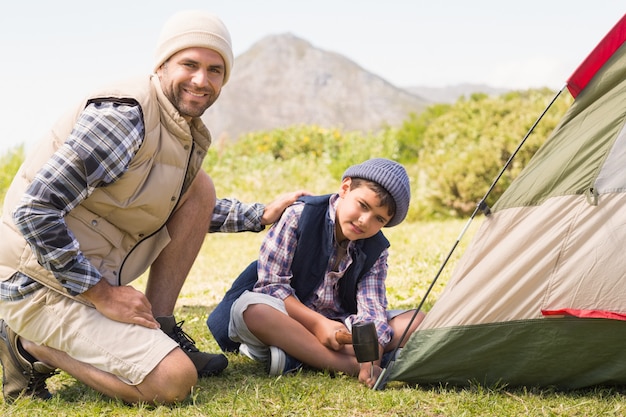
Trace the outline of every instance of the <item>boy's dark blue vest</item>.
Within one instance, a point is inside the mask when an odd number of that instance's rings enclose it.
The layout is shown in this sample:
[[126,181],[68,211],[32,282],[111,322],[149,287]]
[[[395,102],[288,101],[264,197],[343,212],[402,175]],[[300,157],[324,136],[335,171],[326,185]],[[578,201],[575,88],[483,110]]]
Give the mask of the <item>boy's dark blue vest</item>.
[[[291,285],[300,300],[305,301],[323,281],[324,277],[333,248],[334,227],[327,217],[330,195],[322,196],[305,196],[300,198],[305,204],[296,233],[298,241],[292,262],[292,276]],[[345,310],[353,314],[357,312],[356,293],[358,283],[365,273],[369,271],[383,250],[389,247],[389,241],[379,232],[371,238],[356,241],[352,263],[344,275],[339,281],[339,295],[341,304]],[[240,345],[228,338],[228,328],[231,307],[235,300],[246,290],[251,290],[258,279],[257,272],[257,261],[253,261],[234,282],[221,301],[207,319],[207,324],[222,351],[236,351]]]

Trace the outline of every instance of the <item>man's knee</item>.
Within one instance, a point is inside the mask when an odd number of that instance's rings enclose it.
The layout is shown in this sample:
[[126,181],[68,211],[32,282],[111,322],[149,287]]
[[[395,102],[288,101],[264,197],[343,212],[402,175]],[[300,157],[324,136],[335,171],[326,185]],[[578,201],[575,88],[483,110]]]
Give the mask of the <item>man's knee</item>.
[[215,206],[216,200],[216,194],[215,187],[211,178],[206,172],[200,170],[189,187],[183,195],[178,205],[178,210],[188,204],[189,206],[194,205],[198,205],[202,207],[210,207],[211,209]]
[[197,175],[192,184],[190,189],[191,193],[190,197],[195,198],[200,198],[204,199],[214,205],[216,198],[216,194],[215,187],[211,178],[205,171],[200,171]]
[[172,403],[184,400],[191,392],[192,387],[197,384],[197,371],[193,363],[181,349],[176,348],[165,357],[153,371],[146,378],[143,383],[152,393],[151,395],[157,403]]

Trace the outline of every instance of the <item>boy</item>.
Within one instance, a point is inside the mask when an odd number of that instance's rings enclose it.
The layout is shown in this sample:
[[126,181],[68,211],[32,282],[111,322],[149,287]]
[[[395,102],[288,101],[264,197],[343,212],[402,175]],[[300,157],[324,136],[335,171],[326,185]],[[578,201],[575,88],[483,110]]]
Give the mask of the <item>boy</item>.
[[[389,242],[382,234],[381,228],[395,226],[402,222],[407,214],[410,198],[409,176],[401,165],[388,159],[376,158],[348,168],[344,174],[337,194],[302,198],[286,210],[281,218],[270,230],[261,247],[259,259],[251,264],[240,276],[206,322],[223,350],[239,350],[254,359],[267,362],[270,375],[279,375],[299,369],[303,363],[314,368],[340,371],[359,378],[360,382],[372,388],[381,370],[381,361],[359,364],[350,345],[342,345],[336,339],[336,332],[349,332],[352,324],[359,322],[375,322],[380,354],[392,352],[414,313],[387,311],[385,283]],[[421,313],[411,326],[410,332],[414,331],[424,317]]]

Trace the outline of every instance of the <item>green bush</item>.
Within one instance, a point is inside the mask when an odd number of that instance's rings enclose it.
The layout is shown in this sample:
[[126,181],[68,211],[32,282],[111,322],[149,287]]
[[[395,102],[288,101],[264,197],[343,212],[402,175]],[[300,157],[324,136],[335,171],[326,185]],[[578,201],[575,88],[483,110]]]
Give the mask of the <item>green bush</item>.
[[[248,134],[233,143],[221,143],[212,147],[205,167],[212,175],[220,196],[235,196],[248,201],[267,201],[279,193],[299,188],[305,188],[314,193],[333,192],[338,186],[342,174],[348,166],[373,157],[384,157],[400,161],[405,165],[412,181],[412,201],[407,220],[466,216],[473,211],[520,142],[554,95],[552,91],[545,89],[510,93],[497,97],[477,94],[461,99],[453,105],[433,105],[420,115],[411,114],[399,128],[388,127],[376,133],[343,132],[337,129],[327,129],[314,126],[298,126]],[[521,170],[553,129],[572,100],[558,100],[534,131],[497,184],[487,202],[491,205]]]
[[445,104],[436,104],[429,107],[423,112],[419,114],[410,114],[408,119],[402,125],[396,133],[396,139],[398,143],[398,161],[404,164],[415,162],[418,158],[418,156],[423,147],[425,133],[431,124],[451,109],[451,105]]
[[[424,205],[431,213],[447,216],[464,216],[472,212],[528,131],[553,97],[555,93],[547,89],[508,93],[496,98],[478,94],[461,100],[430,123],[423,133],[423,141],[418,160],[423,183],[429,186],[423,190],[426,201]],[[557,100],[531,135],[502,176],[487,200],[488,205],[492,205],[531,158],[557,124],[571,102],[566,100]]]
[[[315,194],[331,193],[337,190],[342,174],[347,167],[373,157],[384,157],[399,161],[405,165],[411,179],[412,200],[407,219],[412,220],[466,216],[473,211],[519,143],[554,95],[552,91],[545,89],[513,92],[495,98],[479,93],[459,100],[453,105],[436,104],[426,109],[423,113],[410,115],[399,128],[387,127],[376,133],[346,132],[336,129],[302,125],[247,134],[232,142],[216,142],[210,149],[203,167],[213,178],[219,197],[236,197],[244,201],[269,201],[281,193],[303,188]],[[487,202],[491,206],[525,165],[556,125],[570,104],[572,99],[560,99],[554,104],[496,185]],[[0,196],[3,197],[10,182],[23,158],[23,147],[11,151],[0,160]]]
[[293,126],[284,129],[246,134],[234,142],[218,143],[211,147],[204,166],[205,170],[212,176],[219,197],[235,196],[245,201],[266,201],[283,192],[304,188],[315,194],[330,193],[338,189],[341,176],[347,167],[373,157],[384,157],[396,159],[397,143],[393,131],[388,129],[376,135],[353,132],[342,132],[337,129],[327,129],[316,126]]
[[0,202],[4,202],[4,197],[9,186],[24,159],[24,146],[19,146],[9,150],[0,157]]

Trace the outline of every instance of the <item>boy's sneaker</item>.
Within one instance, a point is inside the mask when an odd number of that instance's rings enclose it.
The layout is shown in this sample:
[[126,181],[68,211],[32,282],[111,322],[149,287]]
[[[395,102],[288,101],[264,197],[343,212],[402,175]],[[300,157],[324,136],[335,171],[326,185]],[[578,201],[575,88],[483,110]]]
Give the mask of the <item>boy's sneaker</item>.
[[18,349],[18,335],[10,329],[2,319],[0,319],[0,360],[3,370],[3,392],[5,403],[11,403],[19,397],[31,397],[43,399],[50,399],[51,395],[46,386],[46,380],[57,372],[55,369],[49,367],[43,363],[38,361],[31,362],[22,355]]
[[277,376],[296,372],[304,366],[300,361],[287,354],[281,349],[274,346],[270,346],[270,355],[267,366],[269,376]]
[[160,323],[162,331],[179,344],[179,345],[192,361],[197,369],[199,377],[208,377],[216,375],[222,372],[228,365],[228,359],[222,354],[213,354],[202,352],[195,346],[195,341],[187,334],[182,329],[183,320],[177,323],[172,315],[167,317],[156,317],[157,321]]

